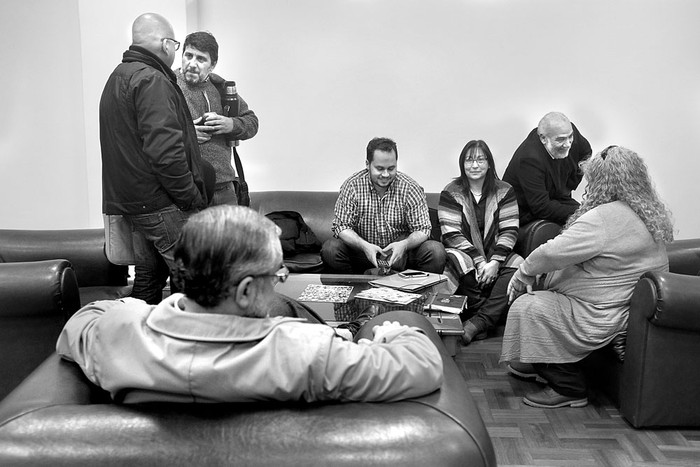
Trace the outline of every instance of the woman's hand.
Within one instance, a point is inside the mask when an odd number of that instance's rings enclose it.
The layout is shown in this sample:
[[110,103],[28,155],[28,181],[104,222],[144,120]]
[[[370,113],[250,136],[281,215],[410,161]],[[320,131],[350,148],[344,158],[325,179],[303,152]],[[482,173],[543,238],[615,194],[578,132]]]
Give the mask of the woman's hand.
[[524,293],[532,294],[532,287],[535,281],[535,276],[529,276],[524,274],[518,269],[509,282],[507,289],[508,303],[512,304],[514,300]]
[[477,279],[480,286],[485,286],[492,285],[498,276],[498,272],[500,268],[500,262],[492,260],[487,263],[480,263],[477,267]]

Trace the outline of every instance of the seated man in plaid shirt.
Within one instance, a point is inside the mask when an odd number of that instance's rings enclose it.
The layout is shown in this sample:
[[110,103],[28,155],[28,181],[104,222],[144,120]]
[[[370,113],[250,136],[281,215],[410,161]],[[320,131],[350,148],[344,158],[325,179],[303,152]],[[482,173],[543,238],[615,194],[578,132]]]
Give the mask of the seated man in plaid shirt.
[[335,218],[333,224],[334,237],[324,243],[322,251],[323,260],[332,271],[338,273],[361,273],[370,268],[389,269],[401,271],[407,268],[436,273],[443,273],[446,257],[443,245],[439,241],[429,240],[431,225],[424,189],[411,178],[397,170],[398,151],[395,142],[387,138],[374,138],[368,143],[366,168],[353,175],[342,184],[335,208]]

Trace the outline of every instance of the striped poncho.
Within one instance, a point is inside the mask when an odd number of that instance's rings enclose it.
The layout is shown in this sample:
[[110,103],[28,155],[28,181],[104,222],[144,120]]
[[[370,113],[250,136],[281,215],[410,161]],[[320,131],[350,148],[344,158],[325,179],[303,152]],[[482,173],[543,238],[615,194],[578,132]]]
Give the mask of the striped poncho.
[[504,181],[496,180],[496,192],[487,196],[483,237],[479,229],[472,200],[468,187],[463,186],[456,180],[446,186],[440,196],[438,213],[443,243],[446,249],[447,257],[445,272],[453,288],[457,288],[460,278],[473,270],[478,263],[494,260],[500,261],[502,267],[517,267],[523,259],[512,251],[518,237],[519,219],[517,202],[512,187]]

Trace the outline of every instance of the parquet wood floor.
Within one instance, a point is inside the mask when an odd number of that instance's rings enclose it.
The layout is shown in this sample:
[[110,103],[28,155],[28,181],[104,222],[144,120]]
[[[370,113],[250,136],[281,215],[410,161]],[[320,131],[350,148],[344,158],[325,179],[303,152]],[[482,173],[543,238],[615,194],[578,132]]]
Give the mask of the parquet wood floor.
[[586,408],[539,409],[524,405],[521,401],[524,394],[540,389],[539,384],[518,379],[509,375],[504,366],[498,363],[501,349],[502,338],[498,336],[457,348],[455,360],[467,382],[494,444],[498,465],[502,467],[529,466],[632,466],[636,467],[687,466],[700,467],[700,430],[665,429],[655,430],[635,430],[621,416],[618,410],[605,395],[594,390]]

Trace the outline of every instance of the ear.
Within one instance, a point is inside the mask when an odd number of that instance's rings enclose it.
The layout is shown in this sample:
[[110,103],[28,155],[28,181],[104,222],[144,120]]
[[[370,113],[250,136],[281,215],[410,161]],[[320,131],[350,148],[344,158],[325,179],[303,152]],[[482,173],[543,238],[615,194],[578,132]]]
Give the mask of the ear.
[[242,309],[247,310],[255,302],[255,298],[257,294],[257,287],[253,277],[247,276],[236,286],[236,290],[234,295],[237,305]]

